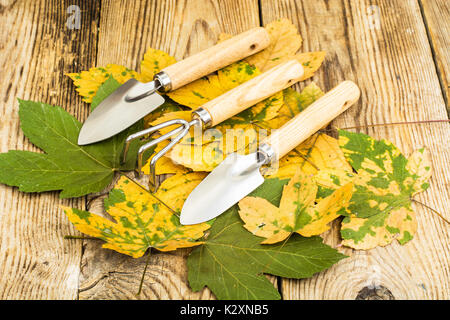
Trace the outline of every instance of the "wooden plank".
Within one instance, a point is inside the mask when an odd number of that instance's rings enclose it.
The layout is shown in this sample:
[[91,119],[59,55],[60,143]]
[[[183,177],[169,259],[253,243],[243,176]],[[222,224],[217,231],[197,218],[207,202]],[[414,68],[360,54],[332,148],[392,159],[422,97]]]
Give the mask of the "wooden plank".
[[446,0],[420,0],[425,23],[431,42],[435,61],[437,65],[439,79],[440,79],[442,89],[447,106],[448,111],[450,114],[450,108],[448,104],[449,99],[450,69],[450,41],[449,37],[450,33],[450,1]]
[[[361,101],[332,124],[339,127],[403,121],[446,119],[447,113],[426,32],[417,1],[379,1],[303,0],[261,0],[262,18],[265,25],[275,19],[285,17],[291,19],[298,27],[304,40],[303,51],[327,50],[326,61],[314,79],[322,88],[329,90],[340,81],[346,79],[354,80],[362,89]],[[413,240],[403,246],[397,243],[368,251],[341,250],[350,256],[327,271],[305,280],[282,280],[282,289],[284,299],[349,299],[366,298],[377,291],[370,288],[378,288],[383,297],[392,297],[396,299],[448,299],[450,266],[448,225],[430,211],[418,205],[413,205],[418,217],[418,231]],[[429,191],[417,195],[416,199],[436,209],[448,218],[450,202],[448,188],[450,177],[448,164],[450,159],[448,124],[428,124],[360,129],[376,138],[388,138],[406,154],[424,145],[431,150],[434,171]],[[336,224],[325,236],[326,242],[335,246],[339,243],[339,232]],[[379,12],[379,28],[376,22],[370,23],[373,13]]]
[[[97,66],[109,63],[122,64],[137,70],[144,53],[148,47],[164,50],[179,59],[191,55],[216,43],[218,34],[224,32],[235,34],[259,25],[257,0],[235,1],[198,0],[182,1],[116,1],[108,0],[102,2],[102,8],[99,39]],[[82,263],[82,276],[80,280],[80,299],[135,299],[146,258],[135,259],[101,248],[101,242],[86,240]],[[153,249],[142,292],[138,299],[209,299],[213,297],[208,289],[193,294],[188,287],[187,278],[186,257],[190,250],[179,250],[175,252],[161,253]],[[92,202],[91,211],[102,212],[101,198]]]
[[[97,1],[67,1],[59,2],[39,0],[31,1],[1,1],[0,10],[0,18],[2,22],[2,31],[0,35],[0,64],[2,71],[0,82],[0,151],[5,152],[10,149],[39,151],[23,135],[19,126],[17,97],[64,106],[71,113],[83,117],[86,107],[77,95],[71,82],[64,74],[85,68],[93,63],[96,50],[96,28],[99,10]],[[0,291],[0,299],[73,299],[77,297],[78,279],[80,271],[81,247],[79,242],[63,240],[63,236],[74,232],[74,229],[60,210],[59,204],[81,207],[84,203],[83,199],[59,200],[57,193],[27,194],[21,193],[16,189],[0,185]],[[81,12],[81,29],[68,29],[65,24],[68,17],[66,10],[72,4],[80,6]]]

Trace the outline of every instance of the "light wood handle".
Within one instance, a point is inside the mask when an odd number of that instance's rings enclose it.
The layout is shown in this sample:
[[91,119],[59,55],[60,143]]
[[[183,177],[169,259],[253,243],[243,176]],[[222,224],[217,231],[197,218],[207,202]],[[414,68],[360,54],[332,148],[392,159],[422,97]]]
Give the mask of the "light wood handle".
[[231,38],[174,64],[169,66],[162,70],[168,75],[171,81],[171,90],[175,90],[189,83],[226,66],[258,52],[262,50],[268,46],[270,42],[269,36],[266,30],[262,27],[256,27]]
[[290,60],[274,67],[263,73],[245,82],[237,87],[210,101],[201,106],[210,114],[212,121],[211,125],[214,126],[255,104],[272,95],[294,84],[300,80],[303,75],[303,68],[300,62],[296,60]]
[[273,149],[277,158],[281,158],[300,144],[313,134],[331,121],[351,106],[359,99],[360,91],[357,85],[351,81],[344,81],[323,96],[308,107],[302,112],[296,116],[270,135],[265,142],[269,144]]

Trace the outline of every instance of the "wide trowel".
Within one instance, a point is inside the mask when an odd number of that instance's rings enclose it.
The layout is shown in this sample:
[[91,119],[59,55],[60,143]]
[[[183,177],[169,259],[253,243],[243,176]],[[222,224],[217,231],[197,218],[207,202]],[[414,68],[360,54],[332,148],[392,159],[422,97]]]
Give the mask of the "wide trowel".
[[100,103],[87,119],[81,129],[78,140],[78,145],[84,145],[100,141],[111,137],[127,128],[160,106],[165,100],[158,92],[166,92],[177,89],[208,74],[260,51],[268,46],[270,42],[270,38],[266,30],[261,27],[257,27],[240,34],[165,68],[155,75],[153,81],[144,84],[134,79],[130,79]]
[[189,195],[182,208],[180,219],[181,224],[188,225],[204,222],[214,218],[224,212],[259,186],[265,181],[259,169],[264,165],[273,163],[285,155],[321,128],[347,109],[359,99],[360,91],[356,84],[350,81],[344,81],[313,103],[309,107],[289,121],[280,128],[276,130],[260,144],[256,152],[248,155],[231,154],[210,173]]

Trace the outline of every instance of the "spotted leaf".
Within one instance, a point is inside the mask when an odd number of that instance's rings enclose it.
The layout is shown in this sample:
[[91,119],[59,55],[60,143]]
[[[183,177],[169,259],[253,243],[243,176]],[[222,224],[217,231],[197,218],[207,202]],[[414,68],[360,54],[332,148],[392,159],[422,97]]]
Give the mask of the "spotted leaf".
[[205,103],[219,96],[242,83],[254,77],[260,73],[258,69],[243,61],[239,61],[219,70],[216,74],[214,73],[195,81],[169,93],[168,96],[173,100],[180,104],[194,109],[199,107]]
[[144,59],[141,62],[141,71],[139,75],[138,73],[137,79],[142,82],[147,82],[152,81],[155,74],[166,67],[176,62],[175,58],[160,50],[149,48],[144,55]]
[[95,67],[88,70],[90,71],[82,71],[79,73],[71,73],[67,74],[73,81],[76,87],[76,91],[83,97],[83,101],[90,103],[100,87],[105,81],[111,77],[113,77],[118,83],[122,84],[131,78],[135,78],[137,74],[136,72],[127,68],[126,67],[114,64],[109,64],[105,67]]
[[315,204],[315,201],[318,188],[313,177],[298,170],[283,191],[279,208],[275,206],[265,199],[254,197],[247,197],[239,202],[240,216],[245,223],[244,227],[255,235],[266,238],[262,243],[271,244],[281,241],[287,238],[291,232],[296,232],[307,237],[320,234],[328,230],[329,228],[328,224],[339,216],[342,209],[345,209],[352,195],[352,183],[348,184],[336,190],[329,196]]
[[302,39],[298,32],[296,27],[287,19],[279,19],[266,25],[265,28],[268,32],[271,42],[267,48],[247,58],[246,61],[255,66],[261,71],[263,72],[279,64],[292,58],[300,48],[302,43]]
[[341,231],[343,244],[358,249],[368,249],[378,246],[384,246],[396,239],[402,244],[411,240],[417,228],[416,216],[411,206],[411,196],[428,188],[428,180],[431,174],[431,163],[428,151],[424,149],[420,149],[414,152],[409,159],[404,156],[397,147],[387,140],[376,140],[367,135],[340,130],[339,143],[348,161],[358,173],[353,180],[354,186],[354,192],[348,209],[350,213],[343,221]]
[[203,237],[205,231],[210,228],[210,224],[206,223],[188,226],[182,226],[174,212],[179,213],[183,203],[187,196],[204,176],[198,173],[178,174],[164,181],[158,191],[154,196],[142,187],[125,176],[121,177],[105,201],[105,209],[115,222],[95,214],[73,208],[64,207],[65,212],[69,219],[80,232],[106,241],[103,247],[137,258],[142,256],[148,248],[154,248],[163,251],[170,251],[179,248],[196,246],[202,243],[199,239]]

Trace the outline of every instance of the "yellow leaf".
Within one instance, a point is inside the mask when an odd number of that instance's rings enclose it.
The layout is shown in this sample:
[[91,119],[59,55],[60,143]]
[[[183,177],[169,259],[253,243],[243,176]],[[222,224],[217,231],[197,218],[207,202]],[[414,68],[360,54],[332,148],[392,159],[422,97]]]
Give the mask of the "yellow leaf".
[[276,116],[260,123],[262,125],[266,128],[275,129],[279,128],[306,108],[313,102],[319,98],[324,94],[322,90],[313,82],[312,82],[303,89],[300,93],[290,88],[283,90],[283,105],[279,108],[278,113]]
[[230,126],[226,124],[222,124],[207,130],[204,133],[196,136],[188,135],[184,140],[180,142],[166,155],[175,162],[196,171],[201,171],[210,172],[231,153],[236,152],[240,154],[246,154],[255,151],[257,143],[257,134],[252,125],[247,124]]
[[243,61],[239,61],[218,71],[217,74],[212,74],[195,81],[169,93],[168,96],[173,100],[180,104],[194,109],[199,107],[205,103],[219,96],[242,83],[254,77],[260,73],[256,68]]
[[[339,130],[339,144],[347,160],[356,172],[352,181],[355,186],[353,196],[348,207],[348,212],[342,223],[341,230],[342,244],[353,248],[366,250],[379,246],[384,246],[390,243],[395,239],[402,245],[411,240],[417,229],[416,216],[411,206],[411,196],[425,190],[430,186],[428,182],[431,172],[431,163],[428,150],[421,148],[415,152],[407,159],[394,144],[386,140],[376,140],[368,135]],[[335,179],[335,187],[343,184],[346,180]]]
[[298,169],[296,173],[283,190],[282,197],[280,202],[280,206],[276,207],[265,199],[253,197],[247,197],[239,202],[239,214],[242,220],[245,222],[244,227],[255,235],[266,238],[262,243],[267,244],[275,243],[286,239],[291,232],[296,232],[306,237],[321,234],[329,229],[328,224],[339,216],[341,211],[346,208],[352,195],[353,185],[350,183],[340,188],[329,196],[315,204],[316,195],[318,188],[312,176],[304,173]]
[[120,83],[122,84],[131,78],[135,78],[137,76],[136,72],[127,68],[126,67],[114,64],[109,64],[105,67],[95,67],[88,70],[90,71],[83,71],[79,73],[71,73],[67,74],[74,82],[75,87],[76,85],[76,91],[83,97],[83,101],[90,103],[97,92],[98,88],[111,76]]
[[295,57],[302,65],[304,69],[304,73],[301,79],[301,81],[305,80],[313,76],[314,74],[318,69],[321,65],[325,57],[326,52],[322,51],[318,51],[320,52],[308,52],[302,53],[295,55]]
[[141,73],[136,76],[138,80],[145,83],[153,80],[153,76],[161,70],[170,65],[176,62],[175,58],[160,50],[149,48],[145,54],[144,53],[144,58],[141,62]]
[[302,39],[298,32],[296,27],[287,19],[280,19],[270,23],[265,27],[269,34],[271,42],[267,48],[247,58],[246,61],[255,66],[262,72],[263,72],[279,64],[292,58],[302,45]]
[[[315,179],[319,186],[329,189],[335,189],[333,183],[333,174],[345,176],[350,174],[348,183],[352,178],[352,169],[346,160],[342,151],[339,146],[338,140],[325,134],[315,134],[289,153],[279,161],[278,167],[269,168],[267,173],[268,177],[283,179],[292,177],[298,168],[307,174],[319,175],[323,170],[329,175],[321,174],[320,179]],[[322,199],[322,189],[318,195]]]
[[[206,223],[188,226],[182,226],[173,211],[179,213],[187,196],[201,180],[204,176],[198,173],[176,175],[164,181],[155,196],[136,183],[124,176],[121,177],[105,201],[105,209],[116,222],[91,213],[73,208],[64,207],[64,211],[77,230],[90,236],[97,237],[107,242],[102,246],[136,258],[141,257],[150,247],[163,251],[169,251],[181,248],[195,246],[203,243],[197,240],[204,236],[204,231],[210,228],[210,224]],[[167,208],[168,204],[172,209]]]
[[[186,167],[176,164],[173,160],[166,156],[162,156],[156,163],[155,171],[156,175],[169,174],[183,173],[187,173],[190,171]],[[147,175],[151,174],[150,173],[150,163],[151,157],[145,164],[142,168],[142,172]],[[170,142],[166,142],[162,142],[155,147],[154,155],[158,152]]]
[[162,51],[150,48],[149,48],[144,55],[144,59],[141,63],[141,74],[122,66],[115,64],[109,64],[105,67],[98,67],[89,69],[89,71],[83,71],[79,73],[71,73],[67,74],[74,82],[76,89],[83,98],[83,101],[90,103],[96,94],[99,87],[111,76],[120,83],[122,84],[131,78],[135,78],[142,82],[148,82],[152,80],[154,75],[164,68],[176,62],[175,58]]

